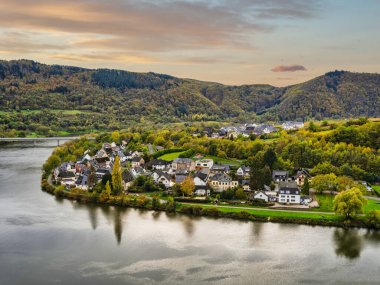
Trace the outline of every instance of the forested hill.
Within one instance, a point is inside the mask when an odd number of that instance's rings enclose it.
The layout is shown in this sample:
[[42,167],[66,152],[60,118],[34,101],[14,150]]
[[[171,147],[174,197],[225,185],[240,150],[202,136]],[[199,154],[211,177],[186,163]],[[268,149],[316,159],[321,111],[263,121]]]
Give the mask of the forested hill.
[[96,70],[54,65],[50,66],[27,60],[0,61],[0,125],[8,124],[9,128],[19,129],[46,126],[57,129],[74,128],[82,128],[86,125],[96,128],[116,128],[128,122],[138,122],[142,120],[156,122],[172,122],[184,120],[222,120],[230,118],[248,119],[259,115],[262,119],[284,120],[335,117],[380,116],[380,74],[363,74],[339,71],[331,72],[304,83],[284,88],[279,88],[268,85],[227,86],[222,84],[175,78],[171,76],[153,73],[138,73],[116,70],[102,69]]

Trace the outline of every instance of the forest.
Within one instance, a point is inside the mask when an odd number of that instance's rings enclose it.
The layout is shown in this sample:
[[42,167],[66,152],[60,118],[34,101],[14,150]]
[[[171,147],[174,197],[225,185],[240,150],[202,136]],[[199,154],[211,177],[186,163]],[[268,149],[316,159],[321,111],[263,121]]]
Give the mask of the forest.
[[233,122],[262,121],[305,120],[329,118],[380,117],[380,75],[339,71],[331,72],[304,83],[282,88],[266,85],[227,86],[223,84],[176,78],[168,75],[152,73],[137,73],[125,71],[105,69],[94,70],[67,66],[47,65],[27,60],[0,61],[0,136],[11,136],[49,135],[69,133],[85,133],[93,130],[108,131],[127,128],[131,125],[160,124],[182,122],[211,121],[228,121]]

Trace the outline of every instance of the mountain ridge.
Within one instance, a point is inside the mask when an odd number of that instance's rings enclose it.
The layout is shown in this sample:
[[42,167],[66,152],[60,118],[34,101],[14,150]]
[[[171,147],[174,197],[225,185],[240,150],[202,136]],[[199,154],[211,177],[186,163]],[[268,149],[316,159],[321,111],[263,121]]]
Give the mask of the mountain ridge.
[[[78,110],[84,113],[79,115],[85,118],[88,112],[103,115],[104,119],[99,120],[102,127],[121,125],[128,122],[140,122],[142,118],[154,122],[200,121],[233,119],[242,121],[247,120],[303,120],[328,118],[371,117],[380,117],[380,75],[375,73],[357,73],[346,71],[332,71],[305,82],[284,87],[277,87],[267,84],[258,84],[228,85],[185,78],[179,78],[169,75],[151,72],[141,73],[112,69],[91,69],[72,66],[48,65],[29,60],[19,60],[7,61],[1,60],[0,65],[0,111],[5,112],[24,110]],[[59,118],[53,118],[53,123],[59,128],[78,124],[59,122]],[[42,118],[38,118],[36,123],[41,124]]]

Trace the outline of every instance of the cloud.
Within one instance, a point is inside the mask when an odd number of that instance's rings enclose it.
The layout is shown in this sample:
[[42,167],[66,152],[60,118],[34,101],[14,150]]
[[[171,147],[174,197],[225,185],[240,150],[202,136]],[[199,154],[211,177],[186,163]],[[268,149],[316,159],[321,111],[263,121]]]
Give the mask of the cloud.
[[305,18],[312,17],[317,11],[317,0],[310,1],[306,4],[298,0],[276,0],[268,1],[260,0],[248,1],[240,0],[237,5],[231,1],[136,1],[132,0],[126,1],[117,0],[109,1],[68,0],[64,1],[52,0],[16,0],[12,1],[0,0],[1,7],[0,14],[0,24],[2,28],[6,28],[79,34],[91,35],[91,39],[82,42],[83,46],[98,48],[153,51],[168,51],[182,49],[228,48],[239,49],[252,47],[251,36],[260,33],[266,33],[272,31],[277,25],[263,18]]
[[304,66],[300,65],[280,65],[271,69],[272,72],[292,72],[301,71],[305,71],[307,70]]

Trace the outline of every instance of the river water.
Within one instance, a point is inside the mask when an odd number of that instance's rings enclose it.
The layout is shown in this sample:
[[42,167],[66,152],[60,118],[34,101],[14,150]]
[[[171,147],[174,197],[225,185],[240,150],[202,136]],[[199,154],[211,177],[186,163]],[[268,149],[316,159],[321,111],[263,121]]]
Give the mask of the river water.
[[163,213],[87,205],[83,205],[67,200],[60,200],[40,190],[40,167],[50,154],[54,143],[45,143],[40,145],[16,144],[0,148],[0,284],[93,284],[289,284],[380,284],[380,233],[363,230],[346,230],[331,228],[265,223],[242,222],[233,220],[204,218],[191,218],[184,216],[169,216]]

